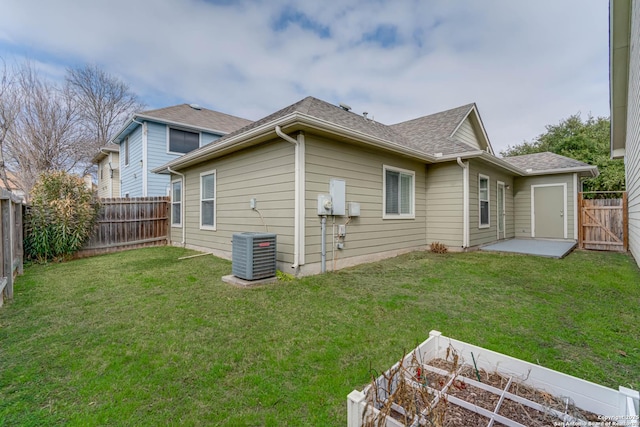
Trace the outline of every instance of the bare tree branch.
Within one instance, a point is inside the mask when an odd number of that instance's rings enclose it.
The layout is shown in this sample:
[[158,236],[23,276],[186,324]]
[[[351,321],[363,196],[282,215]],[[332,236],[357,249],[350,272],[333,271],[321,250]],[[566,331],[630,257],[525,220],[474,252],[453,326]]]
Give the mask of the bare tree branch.
[[95,151],[106,144],[113,135],[125,122],[132,114],[144,108],[144,104],[142,104],[126,83],[95,65],[87,65],[77,68],[68,68],[67,73],[67,82],[74,97],[80,108],[79,114],[83,123],[94,139],[94,144]]

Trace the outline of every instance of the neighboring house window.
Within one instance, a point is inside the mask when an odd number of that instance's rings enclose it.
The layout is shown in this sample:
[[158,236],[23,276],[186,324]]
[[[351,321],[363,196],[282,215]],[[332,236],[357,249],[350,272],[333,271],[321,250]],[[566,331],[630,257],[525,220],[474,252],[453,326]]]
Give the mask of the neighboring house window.
[[415,172],[411,171],[387,166],[383,166],[384,175],[383,196],[383,218],[415,218],[414,210],[415,190],[414,180],[415,182]]
[[172,226],[181,226],[181,218],[182,196],[182,180],[172,181],[171,190],[171,222]]
[[102,181],[104,179],[103,176],[103,170],[104,172],[103,168],[100,168],[100,180]]
[[169,152],[176,153],[184,154],[196,149],[199,147],[200,136],[199,133],[190,132],[182,130],[176,129],[169,129]]
[[209,171],[200,174],[201,184],[201,213],[200,211],[201,228],[211,229],[215,229],[216,221],[215,215],[216,209],[216,171]]
[[490,197],[489,190],[489,177],[483,175],[479,175],[479,183],[478,187],[479,195],[479,227],[490,227],[490,210],[489,201]]
[[126,137],[124,141],[124,164],[125,166],[129,165],[129,137]]

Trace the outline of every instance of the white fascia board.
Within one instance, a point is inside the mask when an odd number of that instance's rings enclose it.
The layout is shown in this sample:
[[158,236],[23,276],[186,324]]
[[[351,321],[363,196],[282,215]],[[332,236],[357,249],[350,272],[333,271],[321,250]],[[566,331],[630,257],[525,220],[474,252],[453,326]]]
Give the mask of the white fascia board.
[[626,131],[629,77],[629,69],[632,4],[631,0],[616,0],[610,2],[610,64],[610,108],[611,121],[610,150],[613,158],[615,150],[624,149],[626,144]]
[[223,153],[227,150],[245,143],[249,143],[254,139],[269,132],[274,131],[276,125],[283,127],[293,122],[294,114],[290,114],[272,122],[266,123],[248,131],[234,136],[219,143],[206,145],[182,156],[166,164],[151,170],[155,173],[161,173],[166,172],[167,168],[178,170],[201,162],[211,158],[215,158],[217,154]]
[[528,176],[549,175],[555,174],[578,173],[582,172],[586,172],[590,173],[592,177],[596,177],[600,174],[596,166],[590,166],[588,167],[577,167],[565,168],[542,170],[538,170],[529,172],[524,175]]
[[476,104],[474,103],[469,111],[465,116],[458,124],[453,131],[449,136],[451,139],[459,129],[464,121],[473,113],[478,121],[481,132],[484,139],[489,149],[490,154],[494,154],[494,151],[483,123],[478,110]]
[[364,133],[301,113],[295,112],[278,119],[232,137],[218,144],[208,145],[185,155],[167,164],[151,171],[155,173],[162,173],[169,167],[174,170],[178,170],[217,156],[229,149],[250,142],[257,137],[273,132],[276,125],[284,129],[294,124],[300,124],[312,128],[342,135],[367,144],[427,162],[432,163],[436,161],[435,157],[419,151],[390,142],[380,138],[373,137]]
[[463,153],[448,155],[437,158],[436,163],[455,161],[458,157],[462,160],[475,158],[479,158],[503,169],[505,169],[518,176],[524,176],[528,174],[521,169],[509,163],[504,160],[482,150],[472,151]]
[[322,130],[333,132],[344,136],[348,136],[360,142],[363,142],[376,147],[381,148],[412,157],[416,159],[431,163],[434,163],[437,159],[436,157],[417,150],[402,146],[395,143],[360,132],[344,126],[339,125],[301,113],[297,113],[300,123]]
[[216,129],[208,128],[197,126],[191,124],[180,122],[157,118],[152,116],[142,115],[137,115],[134,117],[141,119],[147,120],[153,122],[179,127],[191,129],[216,134],[223,136],[229,133]]

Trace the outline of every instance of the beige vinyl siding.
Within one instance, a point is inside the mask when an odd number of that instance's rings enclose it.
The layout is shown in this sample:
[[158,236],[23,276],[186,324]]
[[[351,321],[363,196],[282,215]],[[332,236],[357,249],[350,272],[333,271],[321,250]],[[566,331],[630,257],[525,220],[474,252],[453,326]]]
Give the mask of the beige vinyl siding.
[[454,138],[471,146],[478,149],[482,150],[481,146],[479,142],[474,128],[471,123],[469,118],[467,117],[462,123],[453,136]]
[[640,265],[640,1],[636,0],[632,3],[629,72],[626,142],[625,166],[626,170],[626,187],[628,194],[628,215],[629,249],[635,258],[636,262]]
[[[469,224],[470,228],[469,235],[469,245],[470,247],[486,244],[498,240],[497,229],[497,182],[500,181],[505,184],[505,210],[506,215],[505,224],[505,238],[513,238],[515,234],[514,223],[514,201],[513,192],[514,184],[512,176],[499,169],[477,160],[468,161],[470,165],[469,178]],[[479,195],[478,191],[479,181],[479,174],[489,178],[489,212],[490,226],[481,228],[479,224],[480,209],[479,208]]]
[[[344,249],[335,252],[339,259],[383,253],[387,251],[424,248],[425,241],[425,164],[380,151],[342,142],[338,142],[307,134],[306,138],[306,179],[305,222],[306,238],[305,247],[307,264],[321,262],[321,248],[320,218],[317,214],[317,195],[329,193],[329,182],[331,178],[345,179],[346,183],[346,201],[360,202],[361,216],[352,219],[347,228]],[[415,171],[415,219],[382,219],[383,203],[383,165]],[[332,217],[327,220],[327,270],[331,269],[332,251]],[[347,217],[335,217],[336,224],[345,224]]]
[[[258,213],[250,208],[250,199],[255,197],[257,201],[257,208],[263,216],[269,232],[277,233],[277,260],[284,262],[293,262],[294,210],[294,146],[286,142],[277,140],[262,145],[207,162],[182,171],[186,176],[184,214],[186,230],[186,244],[193,246],[231,253],[231,241],[233,233],[242,232],[264,232],[265,228]],[[200,229],[200,173],[214,170],[216,174],[216,210],[216,230]],[[173,242],[180,242],[182,238],[182,228],[173,226],[171,230]],[[172,175],[172,179],[177,179],[178,175]]]
[[574,228],[574,214],[576,199],[576,190],[574,187],[574,178],[573,174],[560,174],[558,175],[552,175],[528,177],[520,177],[515,180],[514,193],[514,202],[516,207],[515,218],[515,237],[531,238],[532,219],[531,204],[531,185],[567,184],[567,205],[565,208],[565,214],[567,217],[567,239],[576,239]]
[[426,190],[426,209],[427,213],[426,236],[426,243],[439,242],[451,247],[462,247],[463,241],[463,169],[455,163],[429,165],[427,169]]
[[[119,159],[118,153],[109,153],[105,158],[101,160],[98,166],[98,198],[107,198],[120,197]],[[111,177],[111,170],[109,166],[110,161],[113,168],[113,177]]]

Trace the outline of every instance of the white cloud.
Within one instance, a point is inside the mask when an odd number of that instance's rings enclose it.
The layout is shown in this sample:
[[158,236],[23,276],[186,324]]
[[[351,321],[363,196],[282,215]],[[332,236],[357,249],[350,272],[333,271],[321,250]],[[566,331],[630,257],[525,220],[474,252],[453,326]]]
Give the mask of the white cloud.
[[[121,77],[154,108],[178,102],[196,102],[205,106],[256,120],[309,94],[333,102],[347,102],[358,112],[367,111],[384,123],[392,123],[476,101],[496,150],[536,137],[548,125],[577,112],[608,115],[608,13],[606,0],[515,2],[511,0],[490,0],[479,2],[397,1],[292,2],[287,0],[230,2],[227,6],[196,0],[172,1],[97,1],[93,2],[16,0],[4,0],[0,20],[0,55],[6,58],[25,53],[57,71],[76,63],[95,62]],[[383,27],[392,47],[364,39]],[[281,22],[284,11],[289,21]]]

